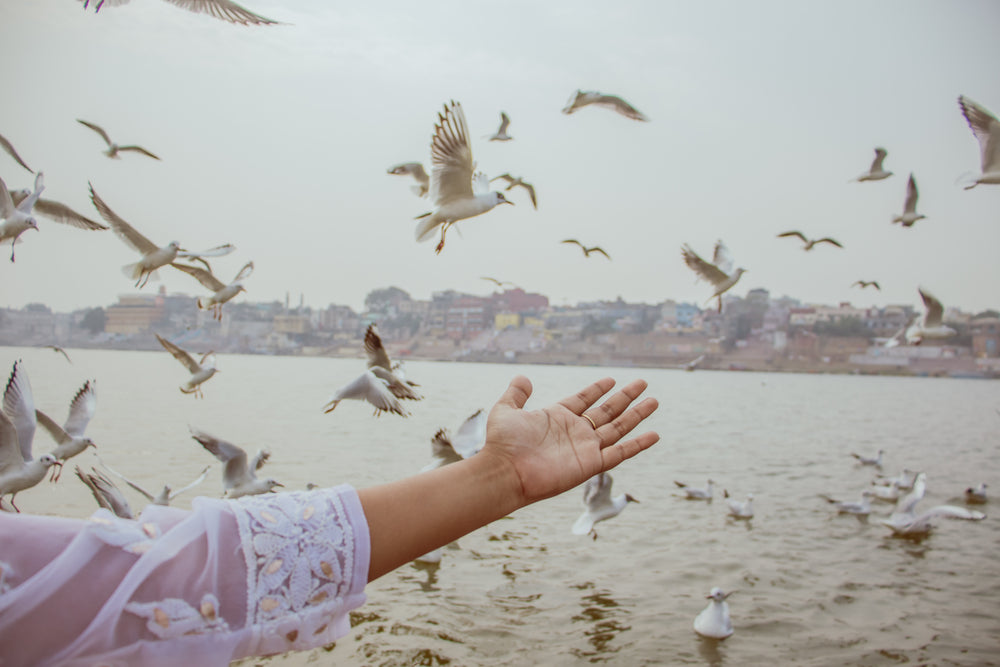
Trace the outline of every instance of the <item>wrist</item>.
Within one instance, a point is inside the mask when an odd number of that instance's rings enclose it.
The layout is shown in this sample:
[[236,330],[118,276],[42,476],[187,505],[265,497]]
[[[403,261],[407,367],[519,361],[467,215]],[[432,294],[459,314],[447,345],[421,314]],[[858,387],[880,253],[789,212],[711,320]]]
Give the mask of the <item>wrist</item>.
[[473,471],[472,476],[478,488],[489,501],[496,515],[493,519],[498,519],[508,515],[528,504],[521,480],[512,462],[506,457],[494,453],[487,448],[485,448],[467,460]]

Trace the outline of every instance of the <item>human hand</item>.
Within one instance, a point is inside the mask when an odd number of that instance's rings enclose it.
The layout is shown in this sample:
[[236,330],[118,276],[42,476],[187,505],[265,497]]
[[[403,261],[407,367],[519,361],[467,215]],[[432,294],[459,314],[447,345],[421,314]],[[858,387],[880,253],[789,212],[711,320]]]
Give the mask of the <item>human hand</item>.
[[633,381],[599,405],[594,405],[616,384],[612,378],[606,378],[593,383],[576,394],[542,410],[528,411],[523,409],[532,391],[532,385],[525,376],[516,376],[488,416],[486,443],[477,455],[497,458],[511,472],[511,482],[521,506],[556,495],[582,483],[597,473],[607,471],[656,443],[660,438],[654,431],[626,440],[621,440],[658,408],[658,402],[652,397],[632,405],[648,385],[643,379]]

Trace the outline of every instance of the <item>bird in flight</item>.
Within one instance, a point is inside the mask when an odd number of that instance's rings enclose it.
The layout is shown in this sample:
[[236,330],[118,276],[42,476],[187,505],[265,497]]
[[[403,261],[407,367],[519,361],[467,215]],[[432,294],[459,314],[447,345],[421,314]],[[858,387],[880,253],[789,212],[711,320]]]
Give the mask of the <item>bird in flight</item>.
[[12,157],[18,164],[31,173],[35,173],[25,162],[18,153],[10,142],[0,134],[0,147]]
[[514,138],[507,134],[507,129],[510,124],[510,120],[505,112],[501,111],[501,123],[496,133],[489,137],[489,141],[509,141]]
[[851,287],[857,286],[862,289],[866,288],[870,286],[875,288],[877,290],[881,290],[879,283],[876,281],[869,281],[859,280],[854,282]]
[[714,291],[708,301],[714,298],[718,298],[718,312],[722,313],[722,306],[721,295],[734,286],[746,270],[742,268],[732,269],[733,262],[728,250],[720,240],[716,243],[713,256],[713,262],[709,262],[701,258],[686,243],[682,248],[682,255],[685,262],[698,276],[712,284]]
[[201,444],[204,448],[224,463],[223,472],[223,482],[225,490],[225,497],[232,499],[248,495],[253,495],[272,492],[275,487],[285,486],[272,478],[258,479],[256,473],[270,457],[270,452],[266,450],[259,450],[255,457],[249,461],[245,450],[233,444],[189,426],[191,437]]
[[569,115],[586,106],[595,105],[608,108],[628,118],[639,121],[648,121],[648,118],[620,97],[612,95],[607,95],[594,91],[587,91],[577,90],[563,109],[562,113]]
[[495,284],[502,289],[508,287],[515,289],[520,289],[517,285],[509,281],[502,281],[492,277],[486,276],[482,276],[481,279],[491,282]]
[[911,173],[909,177],[904,205],[904,210],[902,214],[893,218],[892,223],[900,223],[905,227],[911,227],[917,220],[927,217],[916,212],[916,206],[919,195],[913,174]]
[[1000,184],[1000,121],[983,107],[963,95],[958,100],[961,111],[980,146],[981,158],[981,173],[964,189],[970,189],[979,184]]
[[203,398],[201,384],[205,382],[218,372],[216,368],[216,360],[214,352],[209,352],[203,355],[198,363],[189,353],[173,343],[156,334],[154,334],[163,347],[191,373],[190,379],[179,388],[181,392],[187,394],[194,393],[196,398]]
[[410,162],[396,165],[387,170],[387,174],[398,175],[411,175],[418,184],[411,186],[411,190],[417,195],[422,197],[427,195],[430,185],[430,178],[427,173],[422,164],[418,162]]
[[[108,227],[77,212],[68,206],[56,201],[40,197],[36,202],[32,210],[39,215],[53,221],[86,230],[107,230]],[[27,188],[9,191],[15,206],[32,194]]]
[[29,229],[38,230],[37,222],[32,214],[32,210],[44,188],[43,174],[39,172],[35,177],[34,192],[15,205],[4,181],[0,178],[0,243],[10,242],[12,247],[11,262],[15,261],[15,246],[18,241],[19,236]]
[[102,137],[109,148],[104,152],[109,158],[120,159],[119,152],[137,152],[160,161],[160,158],[146,149],[136,145],[128,145],[122,146],[112,141],[106,131],[101,127],[93,123],[79,119],[78,122],[91,129]]
[[197,307],[201,309],[212,309],[214,319],[221,321],[222,317],[221,309],[224,304],[246,289],[241,283],[253,273],[254,265],[251,260],[243,266],[230,284],[224,284],[219,280],[208,270],[197,267],[176,263],[172,263],[173,267],[191,275],[205,287],[214,293],[210,296],[197,298]]
[[423,398],[414,388],[420,385],[406,380],[402,377],[399,363],[393,364],[376,330],[376,326],[372,322],[365,331],[364,345],[367,357],[367,368],[380,379],[386,382],[391,393],[398,399],[419,400]]
[[945,339],[949,338],[957,333],[955,329],[943,324],[943,305],[938,299],[922,288],[917,288],[926,309],[922,318],[917,318],[915,322],[907,329],[905,334],[906,342],[913,345],[919,345],[926,339]]
[[573,244],[579,246],[586,257],[589,257],[592,252],[595,252],[605,256],[609,260],[611,259],[604,249],[598,246],[587,247],[576,239],[566,239],[560,242],[563,244]]
[[523,188],[528,192],[534,208],[537,210],[537,202],[535,189],[533,185],[526,182],[520,177],[513,177],[508,172],[499,176],[490,179],[490,183],[495,180],[502,179],[508,184],[504,191],[509,191],[513,188],[519,186]]
[[[256,14],[229,0],[166,0],[172,4],[195,13],[202,13],[231,23],[245,25],[274,25],[280,23]],[[104,6],[118,6],[126,4],[129,0],[95,0],[95,14]],[[79,0],[84,3],[82,7],[86,10],[92,0]]]
[[883,167],[883,162],[887,154],[886,148],[878,147],[875,150],[875,157],[868,171],[851,181],[856,182],[882,180],[892,175],[892,172],[886,171]]
[[798,237],[805,244],[802,250],[809,251],[817,244],[822,243],[829,243],[840,248],[844,248],[837,240],[827,237],[816,239],[808,239],[805,235],[798,231],[788,231],[777,235],[778,238],[789,237]]

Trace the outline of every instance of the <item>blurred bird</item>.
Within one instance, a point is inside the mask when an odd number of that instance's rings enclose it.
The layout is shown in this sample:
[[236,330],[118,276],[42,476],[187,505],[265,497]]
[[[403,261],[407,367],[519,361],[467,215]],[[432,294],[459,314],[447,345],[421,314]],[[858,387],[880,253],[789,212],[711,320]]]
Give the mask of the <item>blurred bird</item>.
[[504,191],[508,191],[517,186],[524,188],[529,194],[532,203],[535,210],[537,210],[537,203],[536,194],[534,186],[526,182],[525,183],[521,177],[513,177],[508,172],[499,176],[490,179],[490,183],[495,180],[502,179],[508,184]]
[[216,358],[213,351],[202,355],[200,362],[196,362],[192,356],[186,351],[169,341],[154,333],[161,345],[191,373],[190,379],[183,385],[179,387],[181,392],[187,394],[195,394],[195,398],[204,398],[201,385],[220,371],[216,368]]
[[894,480],[888,485],[884,485],[874,486],[869,489],[873,497],[878,501],[896,503],[903,494],[900,489],[897,482]]
[[875,149],[875,157],[868,171],[856,178],[851,182],[857,182],[882,180],[892,175],[893,172],[887,171],[883,168],[883,162],[888,152],[880,146]]
[[18,492],[31,488],[41,482],[49,468],[54,465],[62,465],[52,454],[44,454],[36,460],[32,456],[32,445],[37,422],[30,382],[19,360],[14,365],[5,390],[0,418],[0,498],[10,493],[10,504],[16,512],[20,512],[14,501]]
[[566,239],[560,242],[563,244],[573,244],[578,246],[582,251],[585,257],[589,257],[592,252],[595,252],[605,256],[607,259],[611,259],[604,249],[599,246],[587,247],[576,239]]
[[577,519],[572,528],[572,533],[576,535],[591,535],[593,539],[597,540],[597,533],[593,526],[598,522],[612,518],[621,513],[629,502],[639,503],[636,499],[627,493],[612,497],[611,492],[613,480],[609,473],[603,472],[592,477],[585,482],[583,490],[583,503],[586,509],[582,515]]
[[[279,22],[258,15],[229,0],[166,0],[172,4],[195,13],[202,13],[231,23],[245,25],[275,25]],[[126,4],[130,0],[81,0],[84,4],[85,11],[91,2],[95,1],[95,13],[100,11],[103,6],[118,6]]]
[[607,95],[594,91],[587,91],[577,90],[563,109],[562,113],[569,115],[588,105],[595,105],[608,108],[628,118],[639,121],[648,121],[647,117],[621,98],[613,95]]
[[895,484],[899,489],[908,490],[912,488],[917,472],[904,467],[899,475],[892,477],[878,476],[872,483],[873,485],[884,486],[888,486]]
[[892,222],[901,224],[905,227],[910,227],[918,220],[927,217],[916,212],[916,206],[919,195],[913,174],[911,172],[907,185],[906,197],[904,203],[904,210],[902,214],[893,218]]
[[32,210],[44,188],[43,174],[39,172],[35,177],[34,192],[15,205],[4,181],[0,178],[0,243],[10,242],[12,247],[11,262],[15,262],[15,251],[14,247],[19,241],[19,236],[29,229],[38,230],[37,222],[32,215]]
[[713,587],[706,598],[710,600],[709,605],[696,616],[693,626],[696,633],[707,638],[722,640],[732,635],[734,631],[731,620],[728,605],[726,599],[736,591],[724,592],[720,587]]
[[[483,214],[503,203],[512,204],[499,192],[494,191],[477,194],[473,193],[473,174],[475,166],[469,144],[467,125],[461,105],[453,101],[445,106],[443,113],[439,112],[431,145],[432,167],[430,196],[435,206],[434,210],[417,217],[416,240],[427,241],[437,227],[441,226],[441,237],[435,252],[440,253],[444,248],[446,231],[456,222]],[[477,179],[477,186],[484,190],[489,186],[485,176],[480,175]]]
[[681,366],[684,370],[690,372],[696,370],[697,368],[705,358],[706,355],[703,354]]
[[718,298],[718,312],[722,313],[722,302],[721,295],[734,286],[746,270],[742,268],[732,269],[733,262],[728,250],[721,241],[716,242],[712,264],[699,257],[686,243],[682,248],[682,255],[685,262],[698,276],[712,284],[714,291],[706,303],[714,298]]
[[463,458],[468,458],[479,452],[485,444],[487,415],[483,409],[479,409],[464,420],[450,440],[455,451]]
[[939,300],[922,288],[917,288],[926,309],[924,316],[918,319],[907,329],[905,334],[907,343],[914,345],[919,345],[926,339],[947,339],[957,334],[956,330],[943,324],[943,305]]
[[98,459],[103,467],[113,474],[121,479],[136,491],[145,497],[152,505],[168,506],[170,502],[180,495],[202,483],[206,477],[211,466],[206,466],[195,480],[189,484],[175,491],[168,485],[164,485],[162,490],[158,494],[154,495],[120,473],[113,469],[98,457]]
[[854,282],[851,287],[858,286],[863,289],[869,287],[869,286],[873,287],[877,290],[881,290],[879,283],[875,281],[867,281],[859,280]]
[[486,276],[482,276],[481,279],[489,281],[495,284],[502,289],[509,287],[509,288],[514,289],[520,289],[517,285],[509,281],[502,281],[495,278]]
[[884,451],[885,450],[879,449],[875,457],[868,457],[852,452],[849,454],[854,458],[855,458],[860,465],[867,466],[873,466],[881,468]]
[[986,483],[981,483],[976,487],[968,487],[964,492],[965,501],[969,504],[985,504],[987,501]]
[[828,496],[822,496],[827,502],[835,505],[839,514],[851,514],[859,516],[868,516],[871,511],[870,501],[873,496],[872,490],[866,489],[860,493],[861,499],[857,502],[840,501]]
[[420,472],[426,472],[453,463],[463,460],[462,456],[456,452],[446,430],[447,429],[440,428],[431,439],[431,447],[432,457],[431,462],[424,466]]
[[198,309],[213,309],[213,318],[221,322],[222,316],[222,306],[241,292],[247,291],[241,282],[250,276],[255,268],[252,261],[245,264],[237,274],[231,283],[225,284],[218,280],[210,271],[197,267],[172,262],[172,266],[192,276],[206,288],[214,293],[210,296],[197,298],[197,305]]
[[1000,184],[1000,121],[984,108],[965,96],[960,96],[958,100],[961,111],[980,146],[981,158],[981,174],[975,176],[973,182],[964,188],[969,190],[979,184]]
[[684,492],[686,499],[693,500],[707,500],[711,501],[713,497],[713,485],[714,483],[712,479],[708,479],[706,488],[693,487],[682,482],[674,480],[674,484]]
[[750,519],[754,517],[753,502],[753,494],[747,494],[745,501],[741,502],[731,498],[727,490],[724,489],[724,498],[726,499],[728,507],[728,515],[736,519]]
[[107,509],[117,516],[124,519],[134,519],[135,516],[126,497],[116,485],[94,468],[88,473],[84,472],[79,466],[75,466],[75,472],[77,476],[90,490],[99,506]]
[[260,469],[270,456],[270,451],[260,449],[253,460],[249,461],[245,450],[233,444],[189,426],[191,437],[197,441],[218,459],[224,463],[223,474],[224,495],[228,498],[237,498],[248,495],[255,495],[271,492],[276,487],[285,486],[272,478],[257,479],[256,471]]
[[47,345],[45,347],[54,351],[62,355],[67,361],[67,362],[72,363],[71,359],[65,349],[59,346],[55,345]]
[[[53,221],[86,230],[107,230],[108,227],[77,212],[68,206],[59,202],[44,198],[39,198],[33,207],[33,212]],[[18,189],[10,192],[13,201],[15,206],[31,195],[30,191],[26,189]]]
[[417,195],[422,197],[427,195],[430,185],[430,178],[421,163],[417,162],[410,162],[397,165],[389,169],[387,173],[395,175],[410,175],[417,181],[417,185],[411,186],[411,190]]
[[798,237],[804,244],[803,250],[808,251],[812,250],[815,245],[821,243],[829,243],[839,248],[843,248],[842,244],[834,239],[827,237],[816,239],[809,239],[799,231],[788,231],[777,235],[778,238],[789,237]]
[[514,139],[507,134],[507,129],[510,123],[510,119],[505,112],[501,111],[501,123],[496,133],[489,137],[489,141],[508,141]]
[[25,162],[17,152],[9,140],[8,140],[0,134],[0,147],[12,157],[18,164],[31,173],[35,173]]
[[906,496],[898,501],[895,509],[888,519],[882,519],[881,523],[889,528],[895,537],[918,539],[925,537],[932,531],[934,519],[943,518],[978,521],[986,518],[986,514],[961,507],[949,505],[939,505],[919,514],[915,510],[915,506],[924,498],[926,487],[926,473],[920,473],[915,480],[913,490]]
[[390,412],[405,417],[409,415],[390,390],[388,381],[378,378],[371,370],[367,370],[348,384],[336,391],[327,401],[323,408],[324,413],[328,413],[334,410],[342,400],[357,400],[366,401],[375,407],[375,416],[380,416],[382,412]]
[[108,147],[104,153],[110,158],[116,159],[120,159],[120,152],[136,152],[147,156],[157,160],[161,159],[146,149],[136,145],[128,145],[122,146],[112,142],[106,131],[101,127],[93,123],[83,120],[77,119],[79,123],[91,129],[102,137]]
[[378,377],[386,382],[389,389],[396,398],[411,400],[419,400],[423,398],[415,389],[418,385],[400,376],[400,367],[398,363],[393,364],[388,355],[376,330],[375,324],[371,323],[367,328],[364,340],[364,346],[368,358],[367,363],[368,369]]
[[[67,418],[62,427],[40,410],[36,409],[37,422],[45,429],[57,444],[56,448],[49,453],[61,462],[65,461],[83,452],[89,447],[97,448],[96,444],[88,437],[84,435],[86,428],[96,412],[96,381],[87,380],[71,401]],[[57,482],[61,475],[62,465],[58,473],[53,475],[53,480]]]

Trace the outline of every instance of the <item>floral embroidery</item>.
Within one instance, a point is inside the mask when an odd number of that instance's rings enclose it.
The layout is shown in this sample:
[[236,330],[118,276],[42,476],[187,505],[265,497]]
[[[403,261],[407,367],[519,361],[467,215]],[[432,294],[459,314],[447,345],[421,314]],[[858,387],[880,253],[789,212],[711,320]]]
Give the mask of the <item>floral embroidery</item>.
[[228,625],[219,615],[219,603],[217,598],[210,593],[204,595],[197,609],[181,599],[171,598],[156,602],[144,603],[131,602],[124,607],[126,611],[147,619],[146,628],[159,639],[169,639],[192,634],[202,634],[210,632],[225,632],[229,630]]

